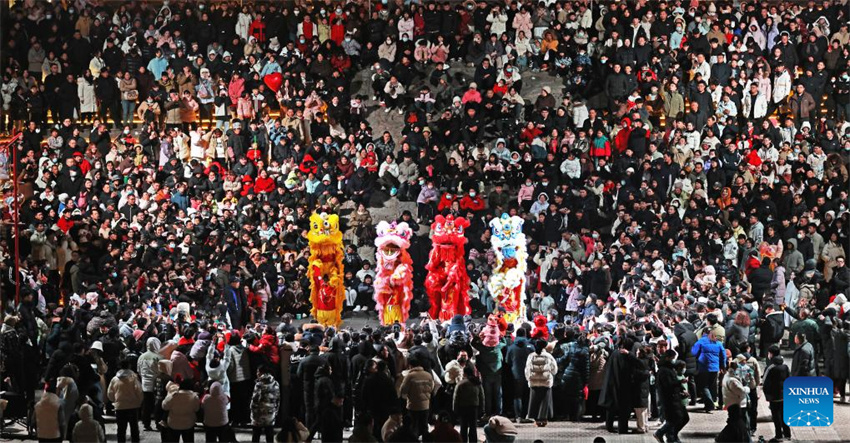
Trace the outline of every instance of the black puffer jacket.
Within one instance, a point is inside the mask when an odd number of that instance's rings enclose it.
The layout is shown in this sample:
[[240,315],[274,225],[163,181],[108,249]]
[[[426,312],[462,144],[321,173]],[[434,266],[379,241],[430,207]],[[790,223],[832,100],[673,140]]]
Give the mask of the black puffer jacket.
[[697,339],[694,325],[690,323],[677,323],[674,328],[674,333],[677,338],[679,345],[677,351],[681,359],[683,359],[686,363],[686,374],[691,375],[695,375],[697,371],[696,358],[695,356],[691,354],[691,350]]

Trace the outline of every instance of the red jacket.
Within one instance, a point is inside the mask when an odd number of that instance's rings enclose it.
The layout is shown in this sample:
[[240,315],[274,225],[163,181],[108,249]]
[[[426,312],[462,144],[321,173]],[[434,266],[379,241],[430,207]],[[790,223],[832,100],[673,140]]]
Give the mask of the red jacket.
[[257,193],[268,193],[272,192],[275,188],[275,184],[273,179],[269,177],[264,178],[258,177],[254,184],[254,191]]
[[450,198],[446,196],[450,194],[445,193],[441,197],[437,207],[438,211],[444,211],[442,210],[451,208],[453,202],[455,201],[456,197],[453,196]]
[[67,219],[61,216],[57,222],[57,225],[66,235],[74,224],[74,221]]
[[266,357],[270,363],[277,365],[279,362],[279,354],[276,336],[268,334],[265,334],[261,336],[257,345],[249,345],[249,351],[260,354]]
[[257,39],[261,43],[265,42],[266,39],[265,32],[266,25],[261,19],[257,18],[251,24],[249,30],[249,34]]
[[465,210],[478,211],[484,210],[486,206],[482,198],[478,196],[472,197],[468,195],[461,199],[459,204],[461,209]]

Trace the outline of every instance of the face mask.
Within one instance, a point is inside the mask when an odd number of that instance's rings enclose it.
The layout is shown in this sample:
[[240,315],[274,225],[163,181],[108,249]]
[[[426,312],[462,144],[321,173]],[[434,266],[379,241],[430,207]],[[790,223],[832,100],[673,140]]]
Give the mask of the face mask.
[[532,182],[531,181],[527,181],[526,184],[526,186],[532,186]]
[[68,10],[69,14],[74,14],[75,12],[76,11],[72,8]]
[[409,41],[409,38],[405,37],[404,38],[403,36],[402,41],[405,42]]
[[506,68],[506,72],[509,73],[510,73],[514,70],[511,68]]
[[130,130],[128,129],[124,129],[123,133],[126,135],[128,135],[130,132]]
[[169,243],[169,248],[173,248],[172,249],[176,247],[176,244],[174,242],[170,242],[172,243]]
[[301,12],[297,9],[296,9],[294,10],[293,11],[294,14],[298,14]]
[[597,239],[599,238],[599,234],[595,234],[595,232],[592,236],[593,239]]
[[544,187],[548,185],[548,182],[544,181],[543,183],[542,181],[542,186],[544,186]]
[[420,186],[422,186],[426,183],[425,182],[424,180],[420,180],[419,183]]
[[52,15],[50,14],[48,14],[44,17],[48,20],[52,19]]
[[806,236],[803,234],[798,234],[797,237],[800,241],[801,240]]
[[351,40],[351,38],[350,37],[346,37],[345,40],[346,42],[350,42]]
[[337,15],[341,15],[342,13],[342,9],[337,9],[336,12]]
[[469,193],[470,197],[475,197],[476,195],[476,193],[475,192],[471,192]]
[[299,39],[299,41],[301,44],[305,44],[306,42],[307,41],[303,38]]
[[72,170],[68,172],[71,177],[76,177],[77,175],[77,171],[73,170]]

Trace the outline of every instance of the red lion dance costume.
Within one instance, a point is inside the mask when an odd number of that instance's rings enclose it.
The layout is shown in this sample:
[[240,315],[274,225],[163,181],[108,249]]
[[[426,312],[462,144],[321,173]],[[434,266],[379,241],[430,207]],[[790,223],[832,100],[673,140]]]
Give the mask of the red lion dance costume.
[[310,230],[307,235],[310,249],[308,276],[311,284],[310,299],[312,305],[311,314],[322,326],[338,326],[341,322],[341,312],[345,298],[343,259],[342,234],[339,230],[339,219],[337,215],[319,214],[313,213],[310,218]]
[[380,321],[384,325],[391,325],[397,322],[403,324],[408,319],[410,304],[413,297],[412,288],[412,261],[408,251],[412,232],[407,223],[389,223],[382,221],[376,227],[377,236],[375,240],[376,252],[376,276],[374,282],[374,298]]
[[428,274],[425,281],[425,288],[431,304],[429,312],[430,317],[442,321],[450,321],[455,314],[466,315],[470,313],[468,293],[470,282],[466,269],[464,245],[468,241],[464,236],[464,230],[469,226],[469,222],[462,217],[455,218],[451,215],[444,217],[438,214],[431,226],[432,247],[426,267]]

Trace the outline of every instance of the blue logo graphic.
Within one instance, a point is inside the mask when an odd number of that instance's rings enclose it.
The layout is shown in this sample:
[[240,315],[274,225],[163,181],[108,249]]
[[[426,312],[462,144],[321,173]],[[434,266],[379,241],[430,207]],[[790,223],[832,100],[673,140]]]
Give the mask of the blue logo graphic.
[[783,392],[784,414],[785,423],[789,426],[804,427],[823,427],[830,426],[833,422],[833,381],[827,377],[789,377],[784,382]]

